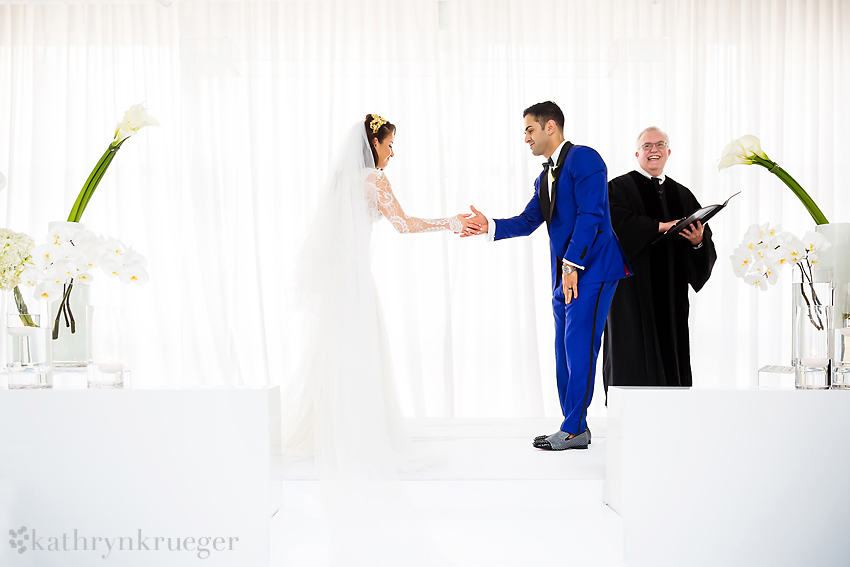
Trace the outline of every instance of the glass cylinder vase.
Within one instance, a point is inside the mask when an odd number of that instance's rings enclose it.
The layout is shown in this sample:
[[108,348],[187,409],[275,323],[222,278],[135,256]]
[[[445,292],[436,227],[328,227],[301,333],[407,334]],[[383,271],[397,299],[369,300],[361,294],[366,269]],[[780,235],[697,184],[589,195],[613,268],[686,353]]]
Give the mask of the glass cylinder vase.
[[837,284],[834,293],[835,300],[833,322],[834,326],[833,341],[832,372],[832,388],[839,389],[850,389],[850,284]]
[[61,300],[53,301],[50,307],[54,367],[68,371],[85,371],[90,360],[87,353],[88,335],[87,309],[90,304],[90,285],[73,282],[67,303],[63,305]]
[[87,380],[89,388],[124,388],[129,371],[125,362],[123,344],[123,319],[121,307],[103,306],[88,306],[87,310],[88,334],[88,376]]
[[801,281],[793,283],[793,314],[792,351],[796,387],[802,389],[825,389],[830,387],[831,380],[834,326],[833,321],[833,285],[831,281]]
[[52,363],[49,319],[46,302],[33,299],[31,294],[23,293],[17,285],[13,290],[7,292],[6,311],[6,368],[8,379],[8,388],[13,389],[41,389],[53,387]]

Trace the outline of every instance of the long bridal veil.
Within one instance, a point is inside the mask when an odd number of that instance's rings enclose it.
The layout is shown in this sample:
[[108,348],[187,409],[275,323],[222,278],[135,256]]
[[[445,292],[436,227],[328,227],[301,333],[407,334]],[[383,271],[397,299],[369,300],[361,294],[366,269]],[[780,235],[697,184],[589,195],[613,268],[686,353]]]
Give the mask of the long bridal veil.
[[397,401],[385,328],[370,266],[372,221],[376,219],[375,195],[368,193],[367,175],[375,173],[375,165],[362,122],[351,129],[333,163],[319,201],[319,207],[295,266],[296,296],[306,311],[306,346],[296,374],[286,391],[282,407],[283,445],[290,454],[314,455],[322,511],[327,522],[331,565],[381,567],[445,565],[427,525],[406,496],[397,473],[408,463],[416,461]]
[[296,375],[285,397],[283,410],[284,446],[315,455],[317,473],[320,479],[394,479],[399,455],[410,448],[397,403],[381,312],[370,267],[371,253],[370,241],[372,222],[369,211],[369,196],[365,189],[365,177],[375,166],[362,123],[351,129],[333,163],[319,202],[319,208],[297,261],[295,275],[297,296],[307,311],[306,330],[307,344]]

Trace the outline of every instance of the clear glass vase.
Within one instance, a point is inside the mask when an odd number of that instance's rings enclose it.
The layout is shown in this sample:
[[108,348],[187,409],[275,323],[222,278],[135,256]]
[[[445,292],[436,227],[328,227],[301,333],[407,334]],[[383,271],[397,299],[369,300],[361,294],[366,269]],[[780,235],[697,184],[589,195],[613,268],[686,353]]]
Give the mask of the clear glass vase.
[[90,304],[90,285],[74,282],[69,297],[68,303],[63,307],[61,300],[54,301],[50,307],[54,366],[65,371],[85,371],[90,360],[87,353],[88,334],[87,309]]
[[833,285],[831,281],[798,281],[793,284],[793,314],[792,353],[795,370],[795,384],[798,389],[825,389],[830,387],[831,383],[834,324],[833,323]]
[[124,334],[122,325],[123,319],[121,308],[108,306],[88,306],[87,310],[88,334],[88,358],[90,362],[87,367],[88,376],[87,380],[89,388],[124,388],[129,371],[124,359],[123,338]]
[[46,302],[34,300],[29,293],[23,293],[16,287],[7,293],[6,325],[6,367],[8,378],[8,388],[13,389],[35,389],[52,388],[53,384],[50,327],[45,321],[49,321]]
[[831,387],[837,389],[850,389],[850,284],[841,284],[836,286],[834,295],[835,299],[833,323],[834,322],[832,368],[832,382]]

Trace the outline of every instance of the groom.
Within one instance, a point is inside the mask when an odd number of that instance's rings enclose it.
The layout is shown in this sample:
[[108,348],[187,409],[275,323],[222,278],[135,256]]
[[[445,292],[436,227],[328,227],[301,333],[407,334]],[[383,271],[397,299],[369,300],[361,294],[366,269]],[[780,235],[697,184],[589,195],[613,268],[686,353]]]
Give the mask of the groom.
[[534,155],[544,158],[543,171],[534,183],[534,194],[522,214],[513,218],[492,220],[473,208],[475,215],[470,221],[481,226],[462,236],[486,233],[490,241],[530,235],[545,221],[549,232],[556,339],[555,344],[557,384],[564,419],[558,432],[534,438],[533,446],[548,450],[586,449],[592,440],[586,419],[593,392],[596,360],[607,315],[618,280],[632,274],[611,225],[608,198],[606,166],[597,152],[589,147],[570,144],[563,136],[564,114],[555,103],[548,101],[533,105],[524,111],[525,140]]

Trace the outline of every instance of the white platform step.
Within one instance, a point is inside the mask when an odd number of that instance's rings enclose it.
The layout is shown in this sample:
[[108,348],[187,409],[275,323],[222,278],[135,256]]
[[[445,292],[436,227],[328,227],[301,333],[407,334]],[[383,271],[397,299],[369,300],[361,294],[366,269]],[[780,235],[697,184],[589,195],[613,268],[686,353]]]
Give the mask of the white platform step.
[[[451,450],[451,458],[444,464],[405,476],[400,484],[409,509],[428,536],[423,540],[436,543],[450,566],[546,567],[622,567],[622,524],[619,516],[602,503],[606,443],[604,423],[591,423],[595,439],[588,451],[542,452],[531,448],[531,438],[553,427],[552,420],[421,420],[412,427],[418,444]],[[318,483],[309,463],[294,473],[288,468],[281,483],[282,506],[271,522],[271,564],[275,567],[323,566],[331,564],[329,535],[334,531],[323,506]]]

